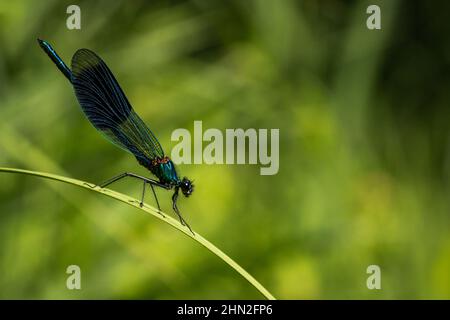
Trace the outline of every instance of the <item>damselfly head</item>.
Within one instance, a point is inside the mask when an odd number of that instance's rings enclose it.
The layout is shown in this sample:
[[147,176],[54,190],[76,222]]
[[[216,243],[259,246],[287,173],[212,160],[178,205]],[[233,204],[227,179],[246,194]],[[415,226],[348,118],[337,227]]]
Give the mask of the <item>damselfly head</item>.
[[183,194],[187,197],[188,197],[192,194],[194,187],[193,183],[188,179],[185,176],[180,183],[179,187],[180,187]]

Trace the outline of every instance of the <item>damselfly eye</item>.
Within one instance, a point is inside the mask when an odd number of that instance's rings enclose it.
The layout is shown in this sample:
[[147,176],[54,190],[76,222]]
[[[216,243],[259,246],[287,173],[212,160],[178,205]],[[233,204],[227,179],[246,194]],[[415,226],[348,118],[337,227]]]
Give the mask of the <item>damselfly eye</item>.
[[183,193],[186,197],[192,194],[193,190],[193,185],[190,180],[185,177],[184,177],[180,184],[180,187]]

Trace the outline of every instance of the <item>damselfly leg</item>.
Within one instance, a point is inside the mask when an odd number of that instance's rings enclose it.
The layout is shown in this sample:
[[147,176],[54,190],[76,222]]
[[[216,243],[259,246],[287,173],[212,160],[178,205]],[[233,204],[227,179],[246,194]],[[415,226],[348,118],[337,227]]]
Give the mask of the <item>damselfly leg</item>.
[[178,215],[180,222],[182,225],[187,227],[194,236],[195,236],[195,233],[194,233],[189,225],[184,219],[179,211],[178,207],[177,206],[177,201],[178,197],[179,189],[177,186],[175,189],[174,195],[173,193],[172,200],[173,208],[174,212]]
[[140,207],[142,208],[144,204],[145,191],[146,187],[146,181],[144,181],[143,184],[142,194],[141,198]]
[[140,205],[142,207],[144,203],[144,199],[146,186],[147,183],[150,184],[152,191],[158,207],[159,212],[164,218],[164,216],[161,212],[161,210],[158,199],[156,193],[153,186],[157,186],[168,190],[171,188],[155,180],[131,173],[125,172],[110,179],[100,184],[100,187],[103,188],[126,177],[131,177],[142,180],[143,182],[143,187]]
[[153,194],[157,204],[158,210],[161,211],[160,205],[158,199],[156,195],[156,193],[154,189],[153,184],[150,184]]
[[[100,187],[103,188],[126,177],[132,177],[143,181],[143,188],[141,200],[140,205],[143,206],[144,197],[145,195],[146,183],[150,184],[152,191],[158,207],[159,213],[164,217],[161,211],[158,199],[155,191],[154,186],[160,187],[168,190],[172,188],[155,180],[148,178],[132,173],[125,172],[110,179],[100,184]],[[188,223],[184,219],[179,211],[177,206],[177,202],[179,191],[179,187],[176,187],[174,193],[172,197],[172,204],[174,212],[176,213],[182,225],[187,227],[193,235],[195,235]]]

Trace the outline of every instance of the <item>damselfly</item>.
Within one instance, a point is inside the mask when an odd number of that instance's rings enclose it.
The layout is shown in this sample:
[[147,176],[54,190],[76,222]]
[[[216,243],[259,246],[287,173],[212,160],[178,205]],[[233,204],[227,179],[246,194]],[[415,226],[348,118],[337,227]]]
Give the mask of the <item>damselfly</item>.
[[178,216],[182,225],[186,225],[193,234],[190,227],[183,218],[177,207],[177,201],[180,189],[186,197],[191,195],[194,187],[191,181],[185,177],[181,180],[176,171],[174,164],[164,152],[156,137],[132,108],[128,100],[111,71],[102,59],[93,52],[87,49],[80,49],[73,55],[70,69],[58,55],[48,42],[38,39],[39,44],[46,53],[73,86],[76,96],[83,111],[93,126],[103,134],[112,143],[135,156],[138,162],[159,179],[159,181],[132,173],[126,172],[112,178],[101,184],[102,188],[125,177],[133,177],[143,181],[143,187],[140,205],[143,206],[146,184],[150,185],[159,210],[161,211],[158,199],[155,192],[154,187],[158,187],[169,190],[174,189],[174,193],[172,197],[172,206],[174,211]]

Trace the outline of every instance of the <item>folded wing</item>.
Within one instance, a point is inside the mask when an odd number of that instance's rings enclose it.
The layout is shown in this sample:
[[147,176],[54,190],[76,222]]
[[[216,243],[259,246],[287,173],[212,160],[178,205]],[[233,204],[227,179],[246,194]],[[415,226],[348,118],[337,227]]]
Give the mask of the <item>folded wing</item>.
[[74,55],[72,59],[72,83],[75,89],[75,93],[84,113],[92,124],[110,141],[121,148],[135,155],[139,162],[145,165],[157,157],[161,158],[164,157],[163,149],[154,135],[141,119],[134,111],[114,76],[103,60],[93,52],[87,49],[80,49]]

